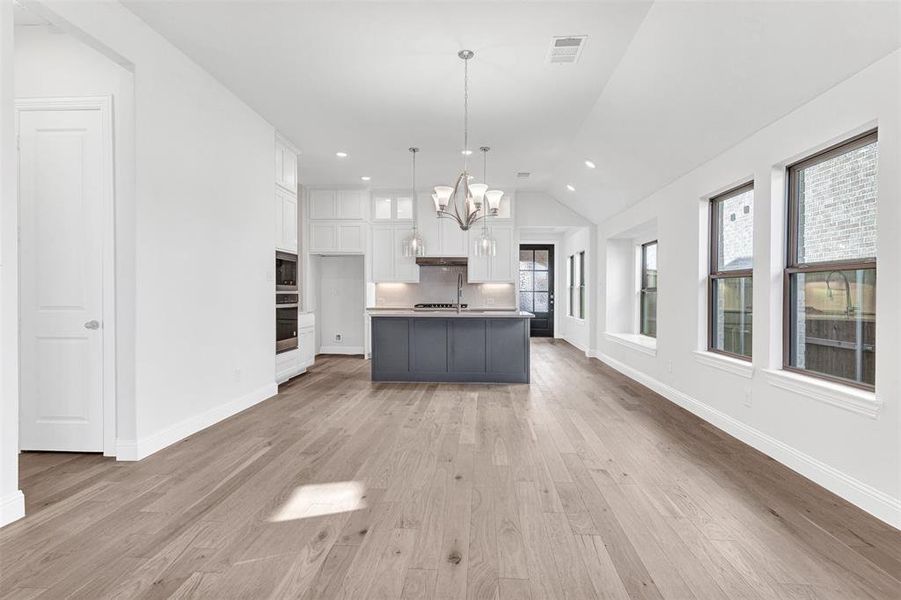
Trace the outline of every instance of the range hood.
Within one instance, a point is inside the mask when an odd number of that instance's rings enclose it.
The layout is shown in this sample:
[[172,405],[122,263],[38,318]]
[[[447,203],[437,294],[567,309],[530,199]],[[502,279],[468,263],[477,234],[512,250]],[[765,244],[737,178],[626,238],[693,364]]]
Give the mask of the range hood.
[[416,258],[416,264],[420,266],[460,266],[465,267],[468,265],[468,261],[467,257],[431,257],[423,256]]

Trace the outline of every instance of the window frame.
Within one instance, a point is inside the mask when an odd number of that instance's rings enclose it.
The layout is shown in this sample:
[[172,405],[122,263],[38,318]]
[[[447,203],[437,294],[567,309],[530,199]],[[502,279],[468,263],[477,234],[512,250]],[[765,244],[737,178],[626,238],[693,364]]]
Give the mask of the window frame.
[[786,265],[783,271],[783,318],[782,329],[783,345],[782,370],[869,391],[875,391],[875,384],[860,382],[791,365],[791,310],[791,276],[800,273],[816,273],[846,270],[877,270],[877,258],[873,257],[815,262],[798,262],[799,223],[799,202],[797,180],[797,174],[804,169],[878,141],[878,129],[871,129],[861,134],[842,141],[786,167],[785,175],[786,195]]
[[574,309],[574,284],[575,268],[574,270],[575,255],[569,255],[567,259],[567,279],[568,297],[567,316],[574,317],[575,312]]
[[[648,246],[657,245],[658,251],[658,262],[659,260],[659,249],[658,238],[641,244],[641,261],[639,291],[639,313],[638,334],[647,337],[657,339],[656,326],[654,335],[644,333],[645,313],[645,306],[644,297],[647,292],[652,291],[657,295],[658,289],[657,284],[653,288],[645,287],[646,275],[646,266],[647,262],[646,255]],[[655,309],[655,322],[656,320],[656,307]],[[659,275],[659,267],[657,270]]]
[[[710,198],[709,205],[708,291],[707,296],[708,312],[707,325],[708,329],[707,342],[707,351],[749,362],[753,361],[753,349],[750,357],[716,348],[714,340],[716,328],[716,312],[714,304],[715,288],[719,279],[742,278],[750,278],[753,286],[753,251],[752,255],[752,267],[748,269],[743,269],[719,271],[719,246],[720,236],[719,225],[720,207],[724,201],[749,191],[754,192],[754,181],[751,180]],[[752,341],[753,339],[753,321],[752,323]],[[752,298],[752,315],[753,313],[753,296]]]
[[579,289],[578,293],[579,297],[579,313],[578,317],[581,321],[585,319],[585,300],[586,296],[585,275],[585,262],[586,252],[582,250],[578,252],[579,258],[579,283],[578,287]]

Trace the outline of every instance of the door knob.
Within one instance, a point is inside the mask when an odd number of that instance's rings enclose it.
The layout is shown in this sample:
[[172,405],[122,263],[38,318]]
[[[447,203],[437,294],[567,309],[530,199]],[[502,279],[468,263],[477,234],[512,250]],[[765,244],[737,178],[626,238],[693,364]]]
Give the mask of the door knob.
[[91,330],[95,330],[99,329],[100,325],[100,323],[96,320],[91,320],[84,323],[84,327],[87,329]]

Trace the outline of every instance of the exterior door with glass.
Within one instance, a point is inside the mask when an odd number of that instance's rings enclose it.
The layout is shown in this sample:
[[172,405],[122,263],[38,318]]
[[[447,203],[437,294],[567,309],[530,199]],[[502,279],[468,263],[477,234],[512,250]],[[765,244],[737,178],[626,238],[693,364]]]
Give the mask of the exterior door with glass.
[[531,337],[554,337],[554,246],[541,244],[525,244],[520,246],[519,257],[519,309],[531,312],[536,316],[531,320]]

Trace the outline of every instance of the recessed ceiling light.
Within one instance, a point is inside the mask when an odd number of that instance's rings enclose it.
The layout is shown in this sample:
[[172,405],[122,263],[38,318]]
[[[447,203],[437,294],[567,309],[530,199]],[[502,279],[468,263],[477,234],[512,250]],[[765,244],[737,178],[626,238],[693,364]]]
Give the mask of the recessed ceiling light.
[[472,150],[462,150],[461,153],[462,154],[467,156],[472,154]]
[[571,192],[573,192],[575,191],[575,187],[570,184],[566,184],[566,188]]
[[371,177],[369,176],[361,176],[361,180],[366,181],[370,181],[371,179]]
[[345,158],[349,155],[345,152],[341,151],[337,152],[336,153],[336,157],[341,158]]
[[585,160],[584,162],[587,167],[593,169],[597,168],[596,167],[595,163],[590,160]]

